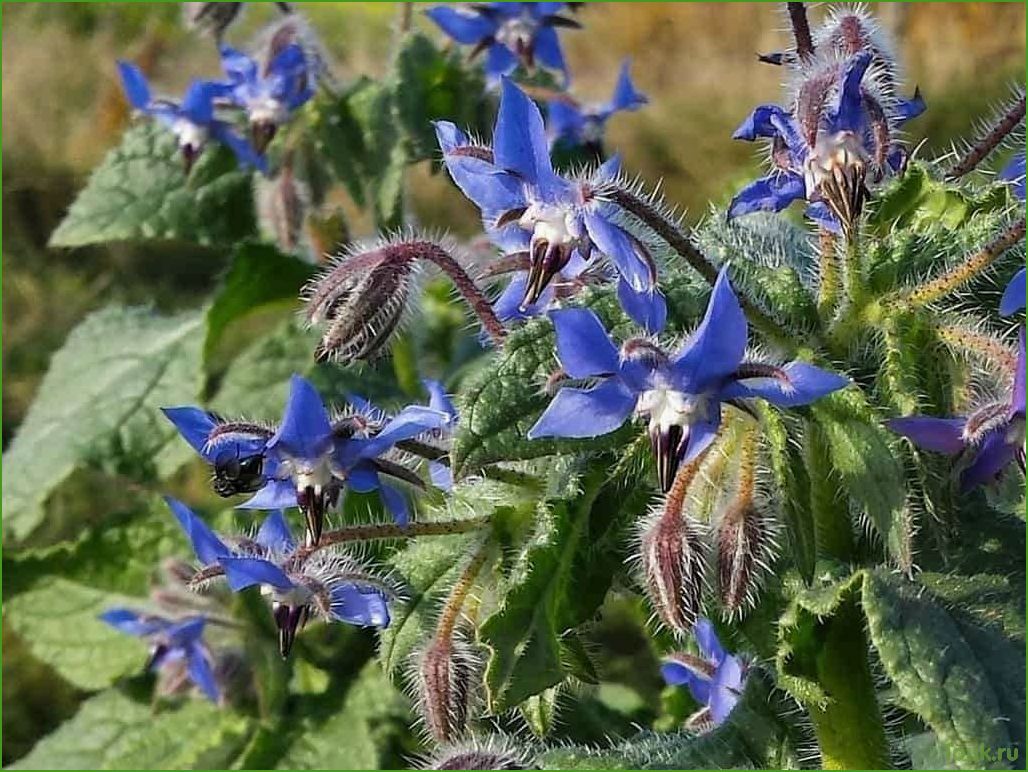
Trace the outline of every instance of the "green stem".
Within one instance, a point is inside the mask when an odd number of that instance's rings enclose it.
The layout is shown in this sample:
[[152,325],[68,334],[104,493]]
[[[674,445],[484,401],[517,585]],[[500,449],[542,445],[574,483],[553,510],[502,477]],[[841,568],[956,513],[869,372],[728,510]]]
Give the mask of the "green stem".
[[819,280],[817,302],[817,310],[822,323],[827,324],[831,319],[837,307],[839,295],[839,262],[836,247],[837,241],[835,235],[828,230],[822,229],[819,232]]
[[838,607],[835,613],[822,627],[822,644],[815,660],[817,679],[829,698],[826,704],[813,707],[810,712],[822,754],[822,768],[827,769],[885,769],[891,766],[886,735],[867,656],[868,644],[860,610],[855,601],[850,599]]
[[843,258],[843,278],[850,308],[856,310],[862,309],[866,295],[861,260],[861,242],[859,235],[858,228],[854,227],[847,236]]
[[809,420],[804,433],[804,457],[810,481],[810,503],[815,526],[815,541],[818,554],[847,563],[851,561],[854,549],[853,531],[848,507],[829,461],[830,456],[827,441],[819,425]]

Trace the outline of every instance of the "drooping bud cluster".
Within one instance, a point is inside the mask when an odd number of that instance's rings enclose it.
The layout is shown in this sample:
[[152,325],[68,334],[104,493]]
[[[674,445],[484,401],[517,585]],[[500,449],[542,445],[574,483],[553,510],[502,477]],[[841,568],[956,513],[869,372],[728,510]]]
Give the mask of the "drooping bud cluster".
[[421,759],[416,768],[426,770],[524,770],[533,768],[529,753],[525,750],[517,747],[515,741],[504,736],[494,734],[484,738],[470,738],[458,744],[445,744],[430,756]]
[[708,548],[704,526],[681,512],[665,506],[653,512],[642,525],[640,536],[640,561],[643,582],[652,608],[661,622],[679,635],[686,635],[692,628],[700,613],[706,580]]

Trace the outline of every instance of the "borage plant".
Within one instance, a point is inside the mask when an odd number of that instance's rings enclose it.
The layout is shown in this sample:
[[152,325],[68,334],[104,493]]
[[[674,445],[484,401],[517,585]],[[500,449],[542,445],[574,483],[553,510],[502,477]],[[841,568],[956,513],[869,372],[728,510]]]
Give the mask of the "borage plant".
[[[186,240],[232,254],[227,273],[203,309],[165,316],[146,309],[108,308],[89,317],[54,358],[37,400],[4,459],[5,621],[27,648],[85,695],[77,713],[14,766],[367,768],[414,763],[430,768],[802,767],[851,768],[1012,765],[1024,750],[1024,331],[1024,177],[1022,88],[963,148],[927,161],[906,146],[901,128],[932,102],[904,90],[887,38],[863,9],[834,9],[812,27],[802,3],[787,3],[794,45],[760,59],[782,69],[787,94],[742,118],[736,139],[767,143],[770,171],[690,230],[600,142],[607,118],[647,103],[623,66],[613,100],[593,110],[571,98],[559,36],[591,15],[561,2],[440,6],[426,15],[463,49],[413,30],[408,8],[388,76],[340,84],[313,28],[285,3],[252,48],[223,45],[239,5],[201,3],[188,14],[217,37],[224,71],[194,82],[181,101],[157,99],[139,67],[119,63],[127,101],[141,113],[90,180],[50,241],[61,248],[124,240]],[[406,168],[425,160],[444,173],[480,211],[485,238],[465,242],[422,232],[405,203]],[[378,233],[365,242],[349,235],[369,221]]]

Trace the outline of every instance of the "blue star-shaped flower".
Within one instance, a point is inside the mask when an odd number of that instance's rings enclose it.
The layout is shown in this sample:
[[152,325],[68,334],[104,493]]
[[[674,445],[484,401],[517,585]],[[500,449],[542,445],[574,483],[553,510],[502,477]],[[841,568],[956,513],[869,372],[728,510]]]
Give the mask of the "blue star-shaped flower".
[[274,512],[265,519],[255,536],[225,539],[215,534],[205,522],[181,502],[168,498],[168,504],[190,542],[196,556],[204,568],[220,566],[232,591],[237,592],[259,584],[264,593],[271,596],[273,613],[279,631],[281,656],[288,656],[297,632],[313,612],[329,621],[337,621],[359,626],[387,627],[390,620],[387,594],[381,584],[344,555],[299,554],[295,540],[281,512]]
[[215,100],[228,96],[227,87],[223,84],[208,81],[194,80],[188,88],[181,102],[152,98],[149,86],[141,70],[131,62],[118,61],[118,68],[127,99],[134,108],[158,120],[176,136],[188,172],[208,141],[212,139],[229,147],[243,166],[251,166],[263,172],[267,171],[266,160],[225,122],[215,116]]
[[618,175],[619,158],[608,159],[589,180],[569,180],[557,175],[552,166],[541,113],[530,98],[508,79],[504,79],[492,148],[476,146],[450,122],[436,123],[437,135],[449,173],[462,192],[480,208],[486,228],[495,242],[509,252],[528,251],[530,267],[520,307],[522,311],[538,301],[554,277],[565,270],[575,253],[588,264],[595,250],[607,256],[619,275],[619,296],[628,314],[650,332],[661,331],[666,320],[666,301],[656,286],[656,268],[644,246],[615,222],[616,208],[602,197],[602,189]]
[[687,686],[694,699],[702,706],[701,710],[690,719],[690,723],[697,726],[718,726],[726,720],[737,703],[744,689],[747,667],[741,659],[727,653],[720,643],[709,620],[702,618],[696,624],[693,632],[702,657],[682,653],[667,657],[661,667],[661,672],[666,684],[674,686]]
[[556,27],[579,27],[576,21],[558,15],[567,3],[497,2],[466,8],[444,5],[431,8],[426,12],[429,18],[457,43],[473,46],[471,57],[486,51],[485,71],[489,85],[495,85],[501,77],[512,73],[520,63],[528,69],[532,69],[536,62],[561,73],[566,84],[568,77],[567,67],[561,49]]
[[222,422],[208,412],[194,407],[167,408],[163,411],[184,437],[215,468],[216,480],[220,470],[244,462],[254,471],[249,480],[257,494],[239,507],[249,509],[275,509],[299,506],[307,517],[310,538],[316,542],[321,533],[326,507],[335,503],[344,488],[363,493],[377,491],[399,525],[407,524],[409,509],[405,496],[397,489],[381,480],[380,473],[390,475],[396,465],[385,466],[380,457],[392,450],[396,443],[445,427],[450,419],[444,413],[421,406],[407,406],[372,437],[353,437],[345,427],[334,423],[314,387],[301,376],[293,375],[282,421],[276,430],[253,424]]
[[720,424],[722,403],[757,397],[783,408],[806,405],[849,384],[846,378],[797,360],[780,367],[744,362],[748,331],[746,320],[725,270],[721,269],[702,322],[683,347],[671,357],[647,339],[631,339],[618,349],[593,311],[579,308],[550,311],[556,332],[557,353],[565,374],[574,379],[600,379],[597,384],[588,388],[562,388],[529,432],[528,437],[596,437],[618,429],[633,414],[647,420],[661,488],[668,491],[679,464],[697,458],[713,441]]
[[1026,376],[1025,333],[1022,326],[1019,344],[1019,354],[1014,374],[1014,381],[1009,400],[986,404],[967,417],[943,418],[916,416],[893,419],[888,422],[889,428],[906,437],[922,449],[966,458],[967,463],[960,475],[960,488],[966,491],[991,481],[1015,460],[1024,474],[1025,468],[1025,380]]
[[888,139],[899,126],[922,113],[926,106],[918,93],[910,100],[878,100],[861,85],[874,59],[866,50],[834,65],[834,72],[815,71],[808,78],[809,83],[817,85],[817,94],[798,100],[794,112],[772,104],[758,106],[733,134],[733,138],[750,141],[765,137],[772,140],[773,172],[747,186],[734,197],[729,207],[729,218],[757,211],[780,211],[796,200],[808,200],[807,216],[823,227],[837,233],[858,216],[866,195],[865,176],[869,165],[880,175],[903,168],[905,152]]
[[1014,156],[1013,158],[999,174],[998,179],[1011,183],[1011,187],[1014,194],[1020,201],[1024,202],[1026,198],[1026,154],[1022,151]]
[[636,89],[631,81],[629,61],[625,60],[622,64],[618,80],[610,101],[590,107],[583,107],[569,97],[558,97],[548,101],[547,131],[552,144],[563,140],[575,146],[583,146],[600,151],[606,122],[617,112],[637,110],[648,102],[647,97]]
[[287,122],[295,111],[307,102],[313,95],[314,72],[302,47],[293,42],[278,51],[262,71],[257,61],[243,53],[224,45],[220,49],[223,69],[228,77],[229,96],[233,103],[245,109],[250,122],[254,145],[260,153],[267,147],[279,127]]
[[219,701],[219,691],[212,667],[210,654],[202,639],[206,621],[202,616],[173,621],[159,616],[142,613],[125,608],[113,608],[100,615],[100,619],[121,632],[148,640],[151,646],[151,654],[147,668],[153,670],[174,666],[184,662],[189,679],[213,702]]

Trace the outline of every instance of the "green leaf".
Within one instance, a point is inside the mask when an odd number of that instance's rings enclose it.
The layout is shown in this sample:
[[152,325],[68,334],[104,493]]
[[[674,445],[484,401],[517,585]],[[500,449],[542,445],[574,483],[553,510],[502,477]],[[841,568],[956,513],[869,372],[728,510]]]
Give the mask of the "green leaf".
[[150,703],[135,701],[119,691],[111,690],[100,694],[84,702],[75,716],[39,742],[29,754],[7,768],[12,769],[202,769],[226,757],[241,741],[249,726],[247,719],[205,701],[189,700],[178,709],[155,713]]
[[248,242],[237,247],[233,253],[230,269],[207,314],[204,348],[204,361],[208,364],[231,323],[275,304],[287,308],[295,305],[301,289],[314,273],[314,266],[294,257],[283,254],[273,247]]
[[895,440],[884,428],[881,420],[868,405],[858,389],[849,388],[819,400],[811,408],[823,433],[832,473],[852,501],[867,517],[883,540],[889,555],[900,568],[909,569],[912,561],[911,545],[912,527],[906,507],[906,492],[904,470],[892,447]]
[[[555,354],[552,323],[546,318],[532,321],[512,333],[492,361],[467,380],[461,391],[459,408],[461,419],[453,444],[451,456],[455,477],[461,478],[489,464],[503,461],[524,460],[562,453],[619,448],[639,434],[630,422],[616,432],[591,439],[527,439],[525,435],[551,400],[545,390],[548,377],[559,367]],[[703,292],[689,276],[669,272],[661,286],[668,298],[669,329],[680,329],[702,312]],[[611,290],[586,292],[582,299],[600,316],[616,341],[638,334],[638,329],[619,311]]]
[[189,179],[185,176],[174,136],[154,121],[132,126],[125,134],[119,146],[108,153],[51,237],[48,245],[54,247],[75,247],[106,242],[130,240],[182,240],[210,246],[230,244],[254,235],[256,228],[252,202],[251,173],[237,170],[229,150],[216,146],[208,147]]
[[373,87],[370,80],[363,78],[358,80],[338,98],[323,90],[312,102],[310,107],[311,121],[310,131],[318,156],[325,161],[337,181],[341,182],[358,206],[365,205],[364,182],[367,172],[365,165],[366,148],[363,129],[352,105],[353,98],[364,89]]
[[986,666],[984,658],[996,656],[985,641],[968,634],[946,610],[921,593],[913,583],[880,570],[868,574],[864,585],[863,604],[872,643],[878,651],[885,672],[897,687],[905,707],[919,715],[936,733],[962,768],[1005,768],[981,757],[981,748],[996,749],[1010,747],[1011,740],[1004,717],[1024,721],[1023,688],[1020,699],[1020,713],[1016,716],[1005,716],[994,684],[993,675],[1023,686],[1025,676],[1023,650],[1014,657],[1021,666],[1010,672],[990,673],[994,665]]
[[194,311],[164,318],[144,309],[107,308],[88,316],[69,336],[64,346],[55,354],[35,400],[4,457],[3,496],[3,535],[20,541],[32,535],[45,520],[47,499],[75,470],[100,463],[106,447],[119,448],[144,470],[137,473],[156,477],[173,471],[189,454],[177,442],[166,448],[176,433],[157,408],[189,402],[198,393],[202,317]]
[[406,699],[392,685],[374,660],[365,666],[347,692],[342,706],[321,723],[309,722],[278,763],[278,769],[346,769],[353,770],[394,768],[399,755],[398,742],[406,736],[409,719]]
[[582,482],[582,493],[573,500],[555,500],[539,506],[534,534],[514,569],[500,608],[481,625],[479,638],[492,650],[485,677],[491,711],[501,712],[561,682],[570,673],[575,656],[567,656],[563,639],[567,632],[591,618],[606,596],[616,571],[622,566],[628,525],[645,512],[650,490],[642,483],[638,460],[626,460],[624,465],[636,467],[634,476],[611,470],[609,458],[600,457]]

